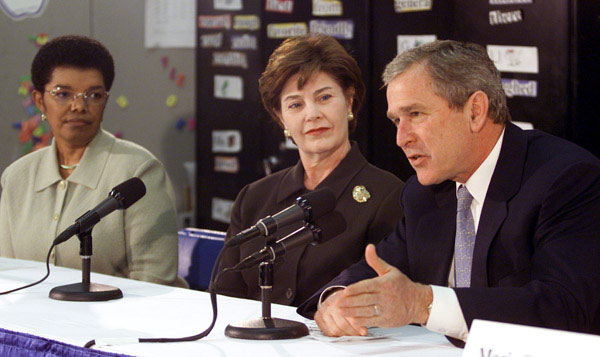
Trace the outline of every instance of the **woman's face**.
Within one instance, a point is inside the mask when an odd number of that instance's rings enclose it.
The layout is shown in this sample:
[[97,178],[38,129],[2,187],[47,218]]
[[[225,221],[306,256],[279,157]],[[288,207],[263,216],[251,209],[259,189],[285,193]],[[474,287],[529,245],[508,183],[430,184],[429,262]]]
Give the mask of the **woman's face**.
[[[58,143],[64,143],[73,146],[86,146],[94,137],[99,129],[107,99],[106,90],[101,72],[96,69],[82,69],[70,67],[58,67],[53,70],[50,80],[46,85],[44,92],[34,91],[33,98],[36,105],[46,115],[53,134]],[[87,96],[87,101],[83,98]]]
[[283,88],[280,98],[281,104],[280,118],[284,126],[290,133],[302,154],[309,155],[317,154],[326,156],[341,148],[344,144],[348,144],[348,115],[351,111],[353,91],[349,89],[346,94],[341,87],[331,76],[324,72],[317,72],[309,79],[301,89],[297,88],[298,74],[290,77]]

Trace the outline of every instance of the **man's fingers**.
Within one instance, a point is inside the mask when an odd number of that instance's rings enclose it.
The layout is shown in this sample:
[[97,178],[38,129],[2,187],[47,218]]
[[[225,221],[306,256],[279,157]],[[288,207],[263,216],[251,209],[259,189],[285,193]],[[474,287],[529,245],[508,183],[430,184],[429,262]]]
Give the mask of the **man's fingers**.
[[361,334],[359,330],[352,325],[351,325],[349,321],[342,316],[337,314],[333,316],[333,320],[334,318],[336,324],[341,331],[343,331],[343,335],[351,335],[355,336]]
[[362,294],[347,296],[345,296],[336,303],[337,308],[355,308],[372,305],[376,304],[376,300],[377,295],[368,293]]
[[357,317],[349,318],[349,319],[353,324],[372,327],[387,327],[384,323],[382,318],[380,317],[376,317],[372,316],[370,317]]
[[314,319],[320,329],[325,335],[330,336],[339,336],[334,332],[337,328],[337,327],[329,314],[323,314],[322,312],[318,311],[315,315]]
[[315,320],[320,329],[327,335],[333,337],[352,335],[360,335],[361,331],[353,326],[344,318],[337,314],[326,313],[320,314],[318,320],[315,314]]
[[366,279],[350,285],[346,288],[343,292],[344,297],[347,298],[351,296],[355,296],[363,294],[372,294],[378,292],[379,286],[377,278],[373,278],[369,279]]
[[382,259],[378,257],[374,244],[368,244],[365,250],[365,258],[368,265],[380,276],[385,274],[393,267],[390,265]]
[[366,306],[350,307],[340,308],[341,317],[342,316],[346,318],[355,317],[370,317],[379,316],[381,313],[381,308],[377,305],[370,305]]

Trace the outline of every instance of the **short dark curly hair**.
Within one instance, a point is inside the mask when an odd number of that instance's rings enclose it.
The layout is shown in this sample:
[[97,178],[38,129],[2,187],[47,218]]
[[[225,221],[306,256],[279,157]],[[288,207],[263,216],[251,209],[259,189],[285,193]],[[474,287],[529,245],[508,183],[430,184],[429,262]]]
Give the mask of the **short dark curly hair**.
[[105,87],[108,92],[112,85],[115,76],[113,59],[106,47],[96,40],[84,36],[74,35],[69,35],[58,37],[48,42],[40,48],[33,61],[31,67],[31,76],[34,87],[37,91],[44,92],[46,84],[50,81],[54,69],[58,67],[72,67],[82,69],[96,69],[100,71],[103,77]]

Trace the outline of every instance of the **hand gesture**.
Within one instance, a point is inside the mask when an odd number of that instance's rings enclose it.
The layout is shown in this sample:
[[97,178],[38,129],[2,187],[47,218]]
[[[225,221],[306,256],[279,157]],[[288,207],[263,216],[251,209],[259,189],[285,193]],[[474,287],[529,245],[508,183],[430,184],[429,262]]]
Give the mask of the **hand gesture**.
[[324,333],[331,336],[354,335],[366,335],[368,327],[399,327],[411,323],[426,323],[429,313],[427,308],[433,299],[431,287],[413,282],[405,275],[397,269],[378,257],[374,246],[371,244],[366,247],[365,256],[368,265],[377,273],[377,277],[358,282],[334,293],[325,300],[315,315],[315,321]]

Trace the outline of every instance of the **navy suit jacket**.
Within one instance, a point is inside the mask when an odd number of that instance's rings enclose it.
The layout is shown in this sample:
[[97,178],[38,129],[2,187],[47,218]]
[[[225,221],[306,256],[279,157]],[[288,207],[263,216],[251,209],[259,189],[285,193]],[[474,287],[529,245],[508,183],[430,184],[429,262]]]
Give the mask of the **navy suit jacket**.
[[[469,328],[474,318],[600,334],[600,161],[590,153],[569,142],[535,130],[525,132],[509,122],[506,128],[499,158],[493,174],[482,210],[475,243],[470,288],[455,288],[460,306]],[[414,281],[447,287],[451,262],[453,257],[456,220],[456,182],[447,181],[437,185],[422,186],[413,175],[406,184],[401,197],[404,216],[393,233],[376,246],[379,257],[398,268]],[[328,286],[350,284],[376,275],[363,259],[343,272],[298,308],[300,314],[311,318],[315,313],[320,292]]]

